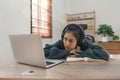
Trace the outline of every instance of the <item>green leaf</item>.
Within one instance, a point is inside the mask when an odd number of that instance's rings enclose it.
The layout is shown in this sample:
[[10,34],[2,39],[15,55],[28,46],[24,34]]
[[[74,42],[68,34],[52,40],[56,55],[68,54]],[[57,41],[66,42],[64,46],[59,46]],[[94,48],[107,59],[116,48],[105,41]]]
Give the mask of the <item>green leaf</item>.
[[96,33],[99,35],[108,36],[112,37],[114,34],[113,30],[111,26],[112,25],[102,24],[100,25],[99,26],[99,27]]

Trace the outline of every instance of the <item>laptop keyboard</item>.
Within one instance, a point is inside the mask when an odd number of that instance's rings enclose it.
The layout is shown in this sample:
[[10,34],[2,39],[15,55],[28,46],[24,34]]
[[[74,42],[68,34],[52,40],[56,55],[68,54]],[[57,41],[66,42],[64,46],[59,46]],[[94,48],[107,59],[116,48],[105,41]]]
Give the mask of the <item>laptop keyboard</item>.
[[46,61],[46,64],[49,65],[54,64],[54,62],[52,62]]

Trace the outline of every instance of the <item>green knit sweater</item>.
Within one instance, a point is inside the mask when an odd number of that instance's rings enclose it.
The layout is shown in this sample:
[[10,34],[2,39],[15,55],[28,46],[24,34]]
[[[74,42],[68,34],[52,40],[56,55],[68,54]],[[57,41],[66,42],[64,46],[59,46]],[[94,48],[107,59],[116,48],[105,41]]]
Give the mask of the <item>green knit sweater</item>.
[[[108,61],[109,59],[109,54],[104,48],[99,45],[97,45],[93,44],[90,40],[86,39],[85,38],[81,47],[80,45],[80,47],[82,51],[83,52],[78,52],[79,55],[75,56],[78,57],[83,57],[81,58],[86,57],[96,59],[100,59]],[[70,55],[70,51],[66,50],[65,49],[64,45],[62,40],[58,40],[57,42],[51,45],[47,44],[46,45],[44,49],[45,55],[46,58],[53,59],[63,59]]]

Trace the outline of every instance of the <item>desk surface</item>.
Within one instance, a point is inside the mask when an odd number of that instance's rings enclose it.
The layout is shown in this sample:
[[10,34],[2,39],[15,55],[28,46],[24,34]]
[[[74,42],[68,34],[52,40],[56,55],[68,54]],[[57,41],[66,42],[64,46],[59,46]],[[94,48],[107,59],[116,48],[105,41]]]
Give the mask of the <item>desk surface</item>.
[[[25,65],[16,63],[6,64],[0,64],[0,80],[85,80],[102,79],[111,79],[115,80],[116,79],[120,79],[120,55],[116,55],[118,56],[114,58],[107,62],[87,62],[83,61],[75,62],[70,62],[67,64],[63,63],[55,66],[48,69],[41,68]],[[35,72],[35,74],[31,76],[25,76],[21,75],[22,72],[27,70],[34,70]]]

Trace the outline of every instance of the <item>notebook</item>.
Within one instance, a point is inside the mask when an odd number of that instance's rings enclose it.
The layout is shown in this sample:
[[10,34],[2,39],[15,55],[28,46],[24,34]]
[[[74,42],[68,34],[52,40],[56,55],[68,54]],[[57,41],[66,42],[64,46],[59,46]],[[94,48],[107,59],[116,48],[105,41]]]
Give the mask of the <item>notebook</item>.
[[97,59],[90,58],[86,57],[83,58],[79,57],[67,57],[66,61],[69,62],[77,61],[81,61],[94,62],[101,62],[102,61],[103,62],[107,62],[105,60]]
[[42,45],[41,37],[39,35],[33,34],[19,34],[15,35],[9,35],[9,37],[11,45],[15,58],[18,63],[20,63],[36,66],[46,68],[48,68],[63,62],[63,60],[53,59],[46,59],[44,53],[44,51]]

